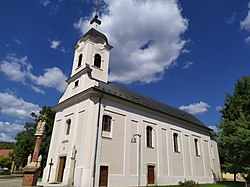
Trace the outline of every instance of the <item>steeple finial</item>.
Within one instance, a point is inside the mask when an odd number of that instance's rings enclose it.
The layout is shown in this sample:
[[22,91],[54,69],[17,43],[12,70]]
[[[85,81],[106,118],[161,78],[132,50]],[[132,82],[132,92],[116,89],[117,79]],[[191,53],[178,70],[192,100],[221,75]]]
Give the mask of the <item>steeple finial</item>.
[[94,1],[96,2],[96,12],[95,17],[90,21],[90,25],[91,24],[93,28],[97,29],[100,24],[101,26],[101,22],[98,18],[99,9],[98,4],[98,0]]
[[98,15],[99,11],[98,13],[99,9],[98,4],[98,0],[96,0],[95,4],[96,2],[96,11],[95,18],[97,16],[98,18]]

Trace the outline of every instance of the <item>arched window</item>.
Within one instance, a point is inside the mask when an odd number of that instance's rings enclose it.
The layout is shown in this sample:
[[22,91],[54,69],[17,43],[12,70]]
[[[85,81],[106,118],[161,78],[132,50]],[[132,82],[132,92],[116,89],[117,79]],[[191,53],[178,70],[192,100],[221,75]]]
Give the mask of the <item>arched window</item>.
[[83,55],[81,53],[78,58],[78,66],[76,67],[80,67],[82,62],[82,59]]
[[102,131],[111,132],[111,123],[112,117],[108,115],[103,115],[103,118]]
[[179,152],[178,139],[178,135],[179,134],[175,133],[174,132],[173,137],[174,151],[175,152]]
[[194,140],[195,150],[195,152],[196,156],[200,156],[199,147],[198,143],[198,139],[196,137]]
[[147,126],[146,129],[147,144],[147,147],[153,147],[152,140],[152,132],[153,128],[151,126]]
[[94,61],[94,66],[100,68],[101,68],[101,55],[97,54],[95,54]]
[[71,123],[71,119],[68,119],[66,122],[66,135],[69,135],[70,131]]

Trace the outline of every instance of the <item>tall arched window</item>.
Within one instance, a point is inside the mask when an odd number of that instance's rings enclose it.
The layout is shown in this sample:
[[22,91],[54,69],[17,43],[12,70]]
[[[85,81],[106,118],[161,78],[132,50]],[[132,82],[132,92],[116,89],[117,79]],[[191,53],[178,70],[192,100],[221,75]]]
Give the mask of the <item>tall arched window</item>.
[[173,136],[174,150],[174,152],[179,152],[178,139],[178,134],[176,133],[174,133]]
[[195,152],[196,156],[200,156],[199,147],[198,143],[198,139],[196,137],[194,140],[195,150]]
[[147,144],[147,147],[153,147],[152,140],[152,132],[153,128],[151,126],[147,126],[146,129]]
[[94,66],[100,68],[101,68],[101,55],[99,54],[95,54],[94,61]]
[[68,119],[66,122],[66,135],[69,135],[71,126],[71,119]]
[[82,59],[83,55],[81,53],[78,58],[78,66],[76,67],[80,67],[82,62]]

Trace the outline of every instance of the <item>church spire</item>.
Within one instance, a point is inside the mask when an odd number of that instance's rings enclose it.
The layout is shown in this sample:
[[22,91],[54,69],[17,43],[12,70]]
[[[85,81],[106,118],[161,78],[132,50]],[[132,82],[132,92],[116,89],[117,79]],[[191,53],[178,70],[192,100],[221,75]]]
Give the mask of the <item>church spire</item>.
[[98,13],[99,9],[98,4],[98,0],[96,0],[96,12],[95,17],[90,21],[90,25],[91,24],[93,28],[97,30],[98,26],[101,25],[101,22],[98,18]]

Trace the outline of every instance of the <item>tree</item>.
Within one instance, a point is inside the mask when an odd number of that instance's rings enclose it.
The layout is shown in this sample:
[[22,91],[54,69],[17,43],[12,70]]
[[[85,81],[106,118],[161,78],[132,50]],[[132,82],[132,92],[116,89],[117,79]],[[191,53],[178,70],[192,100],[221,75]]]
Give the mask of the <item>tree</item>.
[[13,142],[0,142],[0,149],[14,149],[15,147],[15,143]]
[[236,180],[236,174],[239,172],[245,172],[245,168],[249,168],[250,166],[250,119],[250,76],[245,76],[238,80],[234,89],[233,95],[226,94],[225,104],[225,108],[221,110],[222,116],[220,123],[219,130],[219,138],[218,142],[221,164],[223,170],[230,172],[234,174],[234,180]]
[[40,152],[43,158],[42,161],[42,166],[44,166],[47,159],[47,155],[49,147],[52,131],[54,122],[55,112],[52,111],[50,107],[44,106],[41,110],[38,117],[35,113],[30,114],[34,119],[34,123],[27,122],[25,126],[25,130],[17,134],[16,139],[17,140],[15,148],[13,153],[14,157],[14,160],[17,165],[25,166],[26,165],[29,154],[33,154],[35,143],[36,138],[35,135],[36,128],[41,116],[43,116],[45,113],[47,117],[46,121],[44,137],[43,135]]

